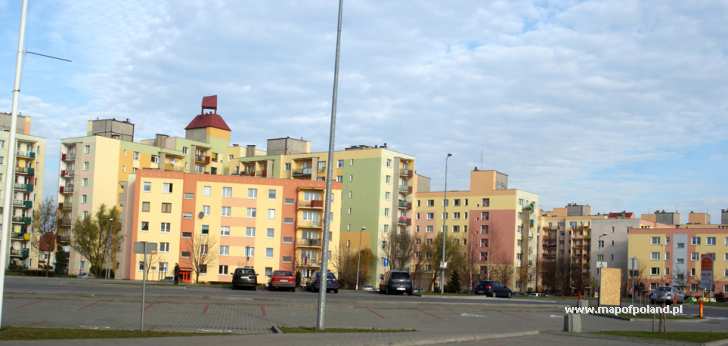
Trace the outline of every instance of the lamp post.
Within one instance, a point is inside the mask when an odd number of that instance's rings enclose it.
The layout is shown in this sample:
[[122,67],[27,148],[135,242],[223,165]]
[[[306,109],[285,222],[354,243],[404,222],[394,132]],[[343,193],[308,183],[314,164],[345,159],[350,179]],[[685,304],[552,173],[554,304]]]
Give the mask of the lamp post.
[[106,246],[107,250],[106,256],[107,266],[105,274],[105,279],[110,279],[110,270],[109,265],[112,265],[111,264],[107,262],[113,262],[111,254],[112,250],[111,249],[111,245],[112,241],[111,236],[114,218],[109,218],[109,224],[106,242]]
[[441,264],[440,291],[444,296],[444,279],[446,267],[446,243],[447,237],[446,235],[447,231],[446,227],[447,213],[447,193],[448,163],[449,159],[454,154],[448,153],[445,160],[445,175],[444,188],[443,211],[443,216],[442,231],[443,235],[442,240],[442,253]]
[[356,281],[356,285],[355,290],[359,290],[360,267],[361,253],[361,241],[362,233],[366,231],[368,229],[364,226],[362,226],[360,231],[359,234],[359,238],[357,258],[357,264]]
[[[598,244],[599,250],[596,262],[598,275],[599,283],[598,282],[599,292],[601,289],[601,261],[599,261],[599,256],[603,256],[603,250],[604,246],[600,246],[601,244],[601,239],[609,234],[605,233],[602,233],[602,234],[598,236]],[[601,294],[601,292],[598,293]]]

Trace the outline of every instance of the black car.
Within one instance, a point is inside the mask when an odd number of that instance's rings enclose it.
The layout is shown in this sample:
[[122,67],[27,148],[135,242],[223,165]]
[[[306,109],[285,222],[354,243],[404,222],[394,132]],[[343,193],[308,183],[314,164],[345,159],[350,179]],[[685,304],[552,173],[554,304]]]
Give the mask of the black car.
[[499,297],[510,298],[512,297],[512,293],[511,289],[504,285],[496,281],[488,280],[481,280],[474,288],[474,294],[483,294],[490,297]]
[[413,287],[411,278],[409,272],[403,271],[389,271],[385,276],[384,280],[380,283],[379,288],[379,293],[387,294],[391,294],[400,293],[405,294],[412,295],[413,291]]
[[233,274],[232,285],[232,289],[244,288],[251,289],[255,290],[257,286],[257,275],[253,268],[237,268]]
[[[330,292],[338,293],[340,285],[334,274],[328,271],[327,276],[327,288],[326,286],[327,293]],[[316,272],[314,279],[311,280],[306,287],[307,290],[313,292],[318,292],[320,289],[320,272]]]

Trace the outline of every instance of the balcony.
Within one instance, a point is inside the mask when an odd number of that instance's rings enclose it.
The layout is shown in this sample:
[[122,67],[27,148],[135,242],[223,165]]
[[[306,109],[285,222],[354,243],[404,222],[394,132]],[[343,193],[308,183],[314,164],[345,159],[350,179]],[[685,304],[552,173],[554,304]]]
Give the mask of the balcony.
[[26,216],[13,216],[12,218],[12,222],[17,224],[21,224],[28,225],[31,223],[31,218]]
[[322,224],[320,220],[302,220],[300,221],[299,221],[297,226],[300,228],[321,228]]
[[300,209],[301,208],[322,209],[323,207],[323,200],[300,200],[298,204]]
[[316,256],[309,257],[301,255],[300,255],[296,257],[296,266],[299,267],[316,267],[316,268],[320,267],[320,259]]
[[398,208],[403,209],[411,209],[411,203],[404,200],[399,200],[398,203]]
[[163,169],[166,171],[183,171],[183,167],[180,167],[174,164],[170,163],[166,163],[163,165]]
[[14,207],[23,208],[29,209],[32,208],[32,201],[28,200],[15,200],[14,199],[13,204]]
[[60,187],[60,193],[63,194],[73,194],[74,190],[74,186],[71,184],[68,185]]
[[60,203],[59,208],[60,209],[64,212],[68,212],[72,210],[72,202],[70,201],[66,201],[68,202],[64,202]]
[[299,239],[296,244],[300,247],[321,247],[322,242],[321,239]]
[[36,153],[32,151],[17,151],[16,154],[18,158],[33,159],[35,159],[36,155]]
[[33,176],[34,174],[34,168],[28,167],[16,167],[15,169],[15,173],[19,175],[26,175]]
[[60,224],[62,228],[70,228],[72,225],[71,219],[66,217],[65,217],[60,220]]
[[408,178],[413,176],[413,171],[408,169],[401,169],[399,172],[400,177],[408,177]]
[[309,167],[304,167],[303,169],[297,170],[293,172],[293,177],[296,178],[301,178],[310,177],[312,173],[312,169]]
[[75,161],[76,157],[76,154],[74,153],[63,153],[62,156],[62,161],[65,161],[70,162]]
[[75,171],[73,170],[62,170],[61,172],[61,176],[65,178],[73,178],[75,174]]
[[33,192],[33,185],[31,184],[14,183],[14,189],[17,191],[26,192],[28,193]]
[[70,236],[66,235],[58,235],[56,239],[57,239],[58,242],[62,244],[66,244],[70,242]]
[[399,216],[398,222],[400,225],[404,225],[408,226],[411,225],[411,218],[405,216],[401,216],[400,218]]
[[29,249],[25,248],[26,249],[17,249],[11,248],[10,251],[10,257],[19,257],[23,259],[27,258],[29,255]]
[[412,188],[411,186],[401,185],[398,187],[398,191],[401,193],[406,194],[411,194],[412,192]]
[[197,154],[199,155],[195,155],[195,161],[196,163],[206,165],[210,163],[210,156],[205,155],[201,155]]

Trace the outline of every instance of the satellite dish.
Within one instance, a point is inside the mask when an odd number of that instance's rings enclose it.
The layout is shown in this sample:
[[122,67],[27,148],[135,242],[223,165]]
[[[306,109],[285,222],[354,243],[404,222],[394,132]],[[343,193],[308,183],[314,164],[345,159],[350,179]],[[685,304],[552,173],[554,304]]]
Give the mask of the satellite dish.
[[203,211],[200,211],[198,214],[198,218],[202,219],[204,216],[205,215]]

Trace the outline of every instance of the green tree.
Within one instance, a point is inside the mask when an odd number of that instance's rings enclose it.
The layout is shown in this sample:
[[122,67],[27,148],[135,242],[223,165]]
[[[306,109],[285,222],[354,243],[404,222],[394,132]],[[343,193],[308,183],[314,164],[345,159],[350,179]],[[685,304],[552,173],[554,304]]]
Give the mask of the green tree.
[[[445,262],[447,262],[447,267],[453,269],[465,267],[465,258],[463,248],[457,239],[451,236],[447,238],[445,245]],[[440,272],[440,266],[443,258],[442,249],[443,239],[442,232],[439,232],[430,248],[431,253],[428,259],[429,264],[433,270],[433,275],[431,283],[431,288],[436,283]]]
[[455,270],[451,270],[450,277],[445,287],[445,291],[449,293],[456,293],[460,292],[461,289],[460,276],[457,269],[453,269]]
[[121,231],[120,212],[115,206],[107,210],[106,205],[101,205],[94,216],[76,220],[72,230],[72,247],[88,260],[91,268],[90,272],[97,276],[102,276],[104,272],[104,268],[114,269],[116,256],[120,250],[123,237]]

